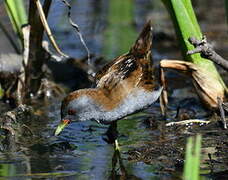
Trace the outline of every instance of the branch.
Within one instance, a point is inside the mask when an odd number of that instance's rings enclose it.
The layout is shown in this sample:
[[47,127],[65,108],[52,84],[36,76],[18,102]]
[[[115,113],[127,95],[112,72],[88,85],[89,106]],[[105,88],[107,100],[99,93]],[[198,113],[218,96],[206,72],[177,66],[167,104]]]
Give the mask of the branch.
[[212,47],[207,41],[205,35],[202,40],[198,40],[194,37],[191,37],[188,39],[191,44],[196,48],[192,50],[189,50],[187,53],[187,55],[189,55],[197,53],[201,53],[201,56],[208,59],[212,60],[214,62],[219,65],[226,70],[228,70],[228,60],[227,60],[223,58],[214,51]]

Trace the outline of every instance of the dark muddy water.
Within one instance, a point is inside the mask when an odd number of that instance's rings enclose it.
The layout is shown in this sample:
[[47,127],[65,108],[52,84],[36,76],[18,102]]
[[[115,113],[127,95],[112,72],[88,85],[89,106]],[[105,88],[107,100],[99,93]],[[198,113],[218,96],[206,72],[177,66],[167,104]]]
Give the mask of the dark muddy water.
[[[207,126],[165,127],[165,123],[176,120],[176,110],[182,99],[191,97],[197,99],[192,101],[183,108],[191,109],[190,118],[208,119],[207,113],[200,104],[189,79],[173,72],[167,72],[170,89],[170,105],[167,122],[162,120],[158,102],[148,109],[118,122],[119,140],[121,151],[121,163],[113,163],[116,158],[112,145],[105,143],[104,134],[109,126],[100,125],[95,122],[72,123],[59,137],[54,137],[53,133],[60,119],[60,106],[61,98],[55,99],[45,105],[37,106],[36,113],[42,115],[31,128],[37,135],[34,141],[25,143],[18,153],[0,153],[0,179],[75,179],[92,179],[96,180],[109,179],[180,179],[182,174],[182,168],[184,156],[185,138],[198,132],[203,133],[203,152],[201,172],[203,179],[227,179],[228,157],[227,153],[228,145],[228,133],[220,128],[216,123]],[[181,59],[180,53],[171,22],[167,13],[160,1],[144,0],[127,1],[119,0],[86,0],[80,1],[72,0],[72,18],[79,26],[86,43],[91,53],[97,57],[101,56],[108,60],[128,51],[146,20],[152,18],[154,26],[154,40],[153,55],[155,68],[160,60],[164,58]],[[201,28],[222,56],[228,57],[228,42],[223,1],[194,1]],[[58,44],[65,53],[77,58],[84,58],[87,54],[74,29],[69,25],[67,17],[67,9],[61,1],[54,1],[48,19]],[[61,77],[61,72],[57,72],[55,76],[59,82],[75,89],[79,88],[74,78],[74,71],[69,74],[69,78]],[[227,82],[227,74],[221,70]],[[209,160],[208,154],[212,154],[212,161]]]

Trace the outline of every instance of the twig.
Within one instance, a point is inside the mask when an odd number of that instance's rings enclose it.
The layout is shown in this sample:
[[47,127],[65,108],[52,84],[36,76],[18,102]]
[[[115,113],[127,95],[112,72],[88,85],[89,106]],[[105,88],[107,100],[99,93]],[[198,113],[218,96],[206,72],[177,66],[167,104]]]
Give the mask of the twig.
[[224,103],[226,102],[223,102],[223,106],[224,110],[228,112],[228,102]]
[[223,123],[224,129],[227,129],[227,126],[225,117],[225,113],[223,107],[223,103],[221,99],[221,98],[218,97],[217,100],[218,100],[218,104],[220,113],[221,119]]
[[18,105],[23,103],[24,93],[23,95],[24,91],[25,77],[25,73],[28,62],[29,56],[29,45],[30,29],[30,25],[29,25],[22,27],[23,42],[24,49],[23,50],[23,64],[20,71],[20,75],[18,76],[17,91],[17,103]]
[[228,70],[228,60],[227,60],[223,58],[214,51],[212,47],[207,41],[206,37],[205,36],[201,39],[203,40],[198,40],[194,37],[191,37],[188,39],[189,41],[195,48],[194,50],[191,50],[187,52],[187,55],[189,55],[197,53],[201,53],[202,58],[203,57],[211,60],[222,67],[226,70]]
[[52,34],[48,24],[43,10],[41,4],[39,0],[36,0],[36,4],[40,17],[41,21],[48,36],[48,37],[50,40],[52,44],[56,50],[59,54],[65,57],[69,57],[69,56],[63,53],[60,49],[55,41],[55,40]]
[[84,47],[87,53],[88,60],[88,64],[91,68],[92,67],[91,60],[91,54],[88,47],[85,42],[81,33],[79,27],[76,23],[74,23],[71,17],[71,7],[69,3],[70,2],[68,2],[65,0],[61,0],[68,8],[68,17],[69,21],[73,28],[75,28],[76,32],[78,35],[82,44]]
[[207,121],[198,119],[188,119],[190,120],[186,120],[177,122],[171,122],[166,124],[167,127],[177,125],[184,125],[196,123],[203,124],[209,124],[210,122],[211,121]]

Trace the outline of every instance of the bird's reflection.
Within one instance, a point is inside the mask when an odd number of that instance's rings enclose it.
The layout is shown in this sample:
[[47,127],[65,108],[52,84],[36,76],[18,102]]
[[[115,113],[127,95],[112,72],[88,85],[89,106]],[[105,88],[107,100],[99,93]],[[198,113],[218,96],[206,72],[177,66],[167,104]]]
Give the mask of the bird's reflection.
[[139,178],[134,175],[128,173],[126,168],[124,166],[123,160],[122,160],[119,146],[117,140],[119,132],[118,133],[117,126],[117,121],[113,121],[110,125],[108,129],[104,135],[103,138],[107,143],[115,145],[114,146],[114,151],[112,159],[112,169],[109,178],[109,180],[141,180],[141,178]]
[[119,150],[115,150],[112,158],[112,168],[111,173],[109,177],[109,180],[141,180],[141,178],[134,176],[136,175],[129,174],[124,166],[121,156],[120,152]]

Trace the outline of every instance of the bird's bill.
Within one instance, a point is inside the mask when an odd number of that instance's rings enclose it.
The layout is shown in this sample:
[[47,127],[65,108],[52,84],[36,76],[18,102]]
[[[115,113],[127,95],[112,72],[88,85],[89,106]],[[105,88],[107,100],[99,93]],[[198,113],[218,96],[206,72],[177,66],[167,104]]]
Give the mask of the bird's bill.
[[69,121],[71,120],[65,119],[61,121],[56,130],[54,135],[56,136],[60,134],[60,132],[71,122]]

